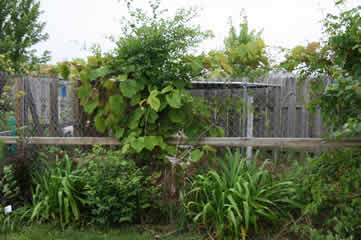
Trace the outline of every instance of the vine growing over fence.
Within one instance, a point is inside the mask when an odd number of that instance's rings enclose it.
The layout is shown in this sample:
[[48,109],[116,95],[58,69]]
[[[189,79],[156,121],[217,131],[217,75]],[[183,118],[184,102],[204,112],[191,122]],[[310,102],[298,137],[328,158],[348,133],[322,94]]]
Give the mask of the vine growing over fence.
[[[145,153],[152,158],[163,158],[167,155],[176,153],[176,147],[167,145],[165,139],[182,130],[186,136],[195,137],[209,132],[213,135],[222,135],[222,129],[211,125],[209,110],[203,104],[195,104],[195,100],[185,88],[196,74],[193,70],[192,63],[187,56],[189,50],[199,44],[201,40],[210,37],[209,33],[200,31],[199,26],[191,25],[191,21],[198,13],[192,9],[188,10],[180,9],[173,18],[162,16],[163,12],[159,8],[159,4],[156,0],[151,6],[153,16],[147,16],[141,9],[133,9],[131,3],[127,4],[131,18],[124,21],[122,36],[115,42],[116,46],[110,53],[102,54],[99,49],[95,49],[94,56],[88,57],[88,61],[77,64],[81,86],[76,90],[85,111],[93,116],[96,128],[101,133],[110,132],[122,142],[122,150],[123,154],[132,153]],[[192,154],[195,160],[199,159],[203,153],[195,150]]]

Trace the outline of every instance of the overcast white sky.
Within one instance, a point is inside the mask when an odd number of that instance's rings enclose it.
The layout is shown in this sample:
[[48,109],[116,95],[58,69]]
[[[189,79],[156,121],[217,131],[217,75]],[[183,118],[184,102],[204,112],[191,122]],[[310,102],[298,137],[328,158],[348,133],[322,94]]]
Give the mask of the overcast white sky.
[[[331,11],[336,11],[333,0],[162,0],[162,6],[172,12],[177,8],[195,6],[201,8],[200,17],[196,19],[203,29],[213,31],[216,37],[212,40],[205,42],[201,48],[205,50],[214,49],[219,49],[223,47],[223,40],[228,31],[228,18],[232,16],[234,25],[238,25],[242,8],[246,11],[250,28],[263,31],[263,37],[267,45],[272,46],[293,47],[297,45],[319,40],[321,36],[321,21],[326,14]],[[37,46],[38,49],[51,51],[52,57],[51,63],[87,56],[88,51],[82,50],[85,46],[89,47],[95,43],[100,44],[103,49],[107,50],[111,48],[113,44],[105,37],[111,34],[116,35],[120,33],[120,18],[128,13],[122,0],[40,0],[43,13],[42,19],[47,22],[46,29],[50,36],[49,40]],[[348,8],[356,6],[361,4],[361,0],[348,0]],[[149,0],[134,0],[138,6],[146,6]]]

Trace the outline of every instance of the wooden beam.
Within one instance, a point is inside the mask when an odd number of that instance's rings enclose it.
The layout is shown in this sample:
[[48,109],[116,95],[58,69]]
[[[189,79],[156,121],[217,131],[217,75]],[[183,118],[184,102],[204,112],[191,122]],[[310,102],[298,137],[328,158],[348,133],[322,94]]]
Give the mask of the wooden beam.
[[[181,145],[207,145],[215,147],[252,147],[276,149],[292,149],[302,151],[321,151],[330,150],[338,148],[355,147],[361,147],[361,138],[357,138],[338,140],[332,140],[321,138],[254,138],[232,137],[207,137],[199,140],[182,137],[174,137],[167,140],[167,142],[172,145],[180,144]],[[30,137],[23,140],[18,137],[12,137],[0,136],[0,139],[6,144],[15,144],[24,141],[28,144],[41,145],[122,145],[119,141],[114,138],[108,137]]]

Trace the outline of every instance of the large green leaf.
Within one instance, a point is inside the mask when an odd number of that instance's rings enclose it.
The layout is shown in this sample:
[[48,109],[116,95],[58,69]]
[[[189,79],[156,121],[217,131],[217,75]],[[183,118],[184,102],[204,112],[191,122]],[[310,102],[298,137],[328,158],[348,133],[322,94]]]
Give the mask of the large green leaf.
[[162,88],[161,94],[164,94],[169,92],[173,90],[174,88],[172,86],[169,86],[165,87],[163,90]]
[[155,146],[159,146],[163,147],[164,143],[163,138],[160,136],[145,136],[144,139],[144,147],[149,150],[153,150]]
[[90,96],[91,92],[91,86],[89,84],[85,84],[87,85],[84,85],[76,89],[77,96],[81,99],[86,99]]
[[216,126],[217,127],[213,127],[209,129],[210,136],[213,137],[224,137],[225,135],[224,129],[220,127]]
[[150,94],[149,98],[148,96],[147,102],[154,111],[158,112],[161,105],[159,98],[156,96],[159,94],[158,90],[153,90]]
[[122,115],[126,109],[126,102],[125,102],[123,97],[119,95],[114,95],[109,97],[109,105],[112,112],[119,116],[120,115]]
[[158,118],[158,116],[157,112],[156,112],[151,109],[149,109],[147,114],[147,118],[146,119],[148,123],[153,123],[151,124],[155,123]]
[[138,127],[139,123],[139,122],[145,111],[144,109],[138,108],[132,113],[132,114],[129,121],[128,126],[130,129],[134,129]]
[[103,78],[108,74],[111,72],[111,68],[110,70],[108,67],[102,67],[92,70],[89,71],[88,76],[89,80],[93,81],[99,78]]
[[140,153],[143,149],[145,146],[145,141],[144,137],[139,137],[137,138],[136,138],[130,142],[131,145],[134,150],[138,153]]
[[99,100],[98,99],[94,99],[96,100],[91,101],[84,105],[84,109],[88,114],[92,114],[98,105],[99,104]]
[[89,81],[88,72],[86,71],[81,71],[79,75],[81,83],[84,84],[88,83]]
[[121,139],[123,137],[125,130],[124,128],[120,128],[115,131],[115,135],[117,139]]
[[187,118],[185,111],[184,111],[181,109],[171,109],[169,113],[169,117],[172,122],[175,123],[181,124],[186,122]]
[[201,158],[203,156],[204,152],[198,149],[196,149],[192,151],[191,154],[191,158],[193,162],[198,162]]
[[179,90],[176,90],[171,93],[167,95],[166,94],[166,99],[169,105],[173,108],[180,108],[182,105],[181,98],[181,94]]
[[134,80],[125,80],[127,81],[122,81],[119,85],[120,90],[123,95],[124,96],[130,98],[131,98],[136,95],[136,93],[144,89],[144,84],[141,83]]
[[104,133],[106,128],[105,121],[104,117],[100,114],[98,114],[95,118],[95,124],[96,128],[99,132]]

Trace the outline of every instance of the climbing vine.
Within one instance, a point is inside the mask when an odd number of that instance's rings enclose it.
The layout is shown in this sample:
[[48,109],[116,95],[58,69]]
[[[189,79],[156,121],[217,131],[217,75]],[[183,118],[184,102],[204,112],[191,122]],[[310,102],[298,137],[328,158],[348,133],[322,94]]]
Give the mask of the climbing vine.
[[[198,74],[193,71],[192,62],[187,59],[188,51],[210,35],[206,32],[199,31],[199,26],[190,25],[191,20],[197,15],[194,10],[179,10],[173,18],[163,17],[163,11],[159,10],[159,4],[156,0],[151,6],[153,15],[149,17],[141,9],[132,9],[132,4],[128,4],[128,9],[131,17],[124,22],[122,36],[115,42],[116,46],[111,52],[103,54],[98,48],[94,50],[94,56],[88,57],[87,62],[77,61],[73,64],[80,79],[81,84],[77,92],[85,111],[93,117],[96,129],[102,133],[110,133],[122,142],[122,153],[143,153],[154,158],[163,158],[167,155],[175,153],[176,147],[167,144],[166,139],[182,130],[186,136],[195,137],[209,132],[215,135],[222,135],[222,129],[211,124],[209,111],[204,105],[198,104],[186,89],[189,84],[191,78]],[[193,155],[196,160],[203,154],[196,151]]]

